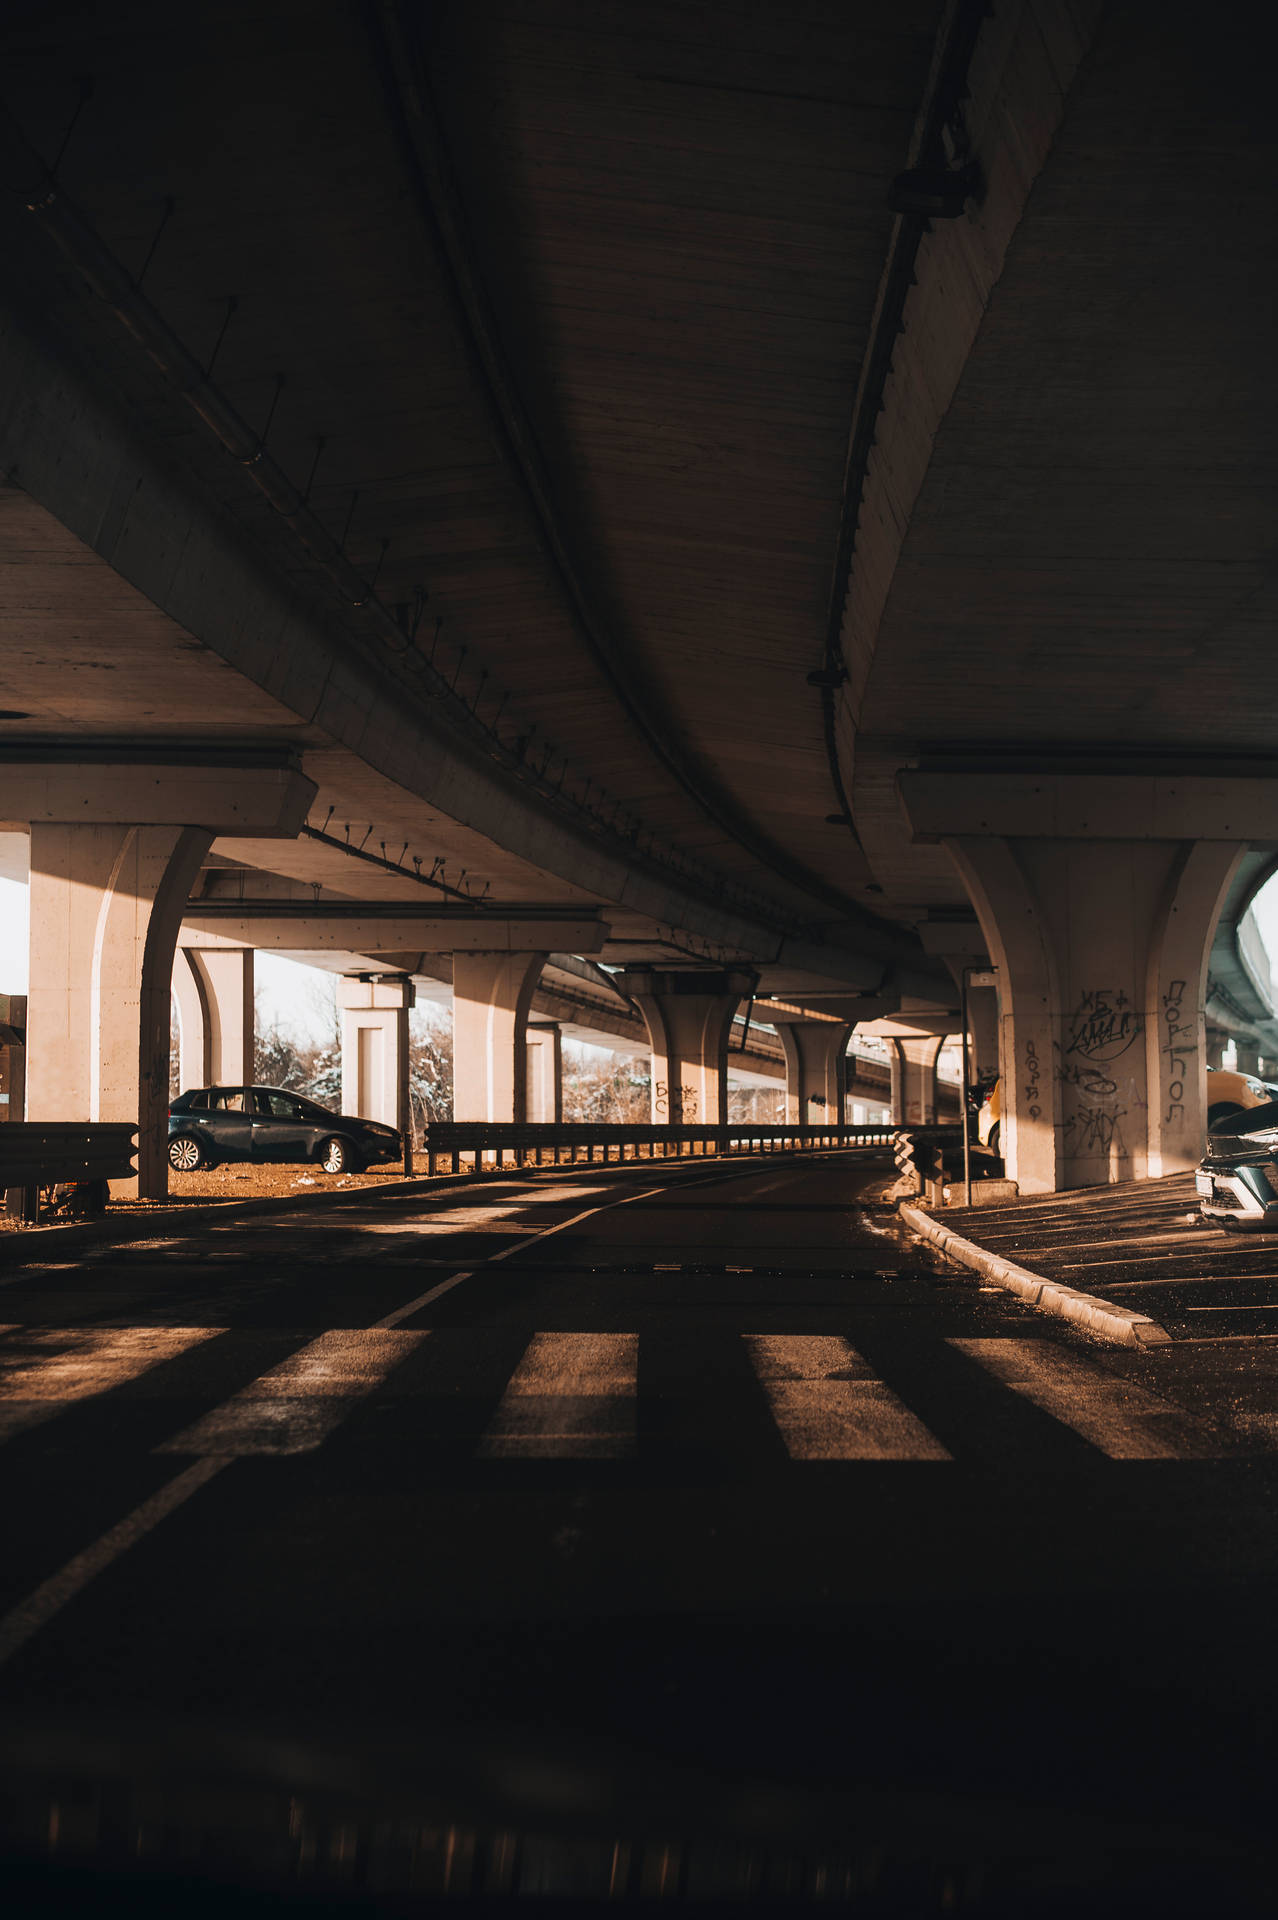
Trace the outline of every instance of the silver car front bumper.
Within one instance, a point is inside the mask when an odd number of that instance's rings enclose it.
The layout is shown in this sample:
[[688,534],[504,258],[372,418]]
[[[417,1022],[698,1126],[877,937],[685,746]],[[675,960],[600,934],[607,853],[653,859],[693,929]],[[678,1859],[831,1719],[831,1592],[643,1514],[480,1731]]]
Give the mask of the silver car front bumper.
[[1264,1165],[1247,1164],[1234,1167],[1211,1165],[1200,1168],[1195,1175],[1202,1216],[1222,1224],[1237,1227],[1278,1229],[1278,1166],[1268,1163]]

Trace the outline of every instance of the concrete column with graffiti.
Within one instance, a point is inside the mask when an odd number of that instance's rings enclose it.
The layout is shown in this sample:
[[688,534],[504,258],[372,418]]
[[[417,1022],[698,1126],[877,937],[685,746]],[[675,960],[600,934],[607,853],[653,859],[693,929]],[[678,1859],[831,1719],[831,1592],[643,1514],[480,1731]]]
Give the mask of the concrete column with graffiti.
[[1205,1136],[1205,995],[1207,962],[1219,912],[1248,839],[1269,839],[1278,828],[1278,798],[1269,784],[1254,779],[1069,773],[920,772],[901,775],[901,795],[917,838],[943,840],[965,881],[1000,978],[1002,1099],[1005,1158],[1023,1193],[1080,1187],[1184,1171],[1200,1158]]

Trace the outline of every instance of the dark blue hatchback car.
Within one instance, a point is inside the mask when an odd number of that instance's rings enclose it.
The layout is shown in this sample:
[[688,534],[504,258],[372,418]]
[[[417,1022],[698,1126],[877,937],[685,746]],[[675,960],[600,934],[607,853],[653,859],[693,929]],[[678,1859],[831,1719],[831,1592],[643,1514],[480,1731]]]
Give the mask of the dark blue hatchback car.
[[288,1090],[265,1086],[211,1087],[182,1093],[169,1107],[168,1161],[178,1172],[194,1172],[222,1161],[315,1162],[330,1174],[361,1171],[371,1164],[393,1162],[402,1158],[402,1137],[395,1128],[356,1117],[336,1114]]

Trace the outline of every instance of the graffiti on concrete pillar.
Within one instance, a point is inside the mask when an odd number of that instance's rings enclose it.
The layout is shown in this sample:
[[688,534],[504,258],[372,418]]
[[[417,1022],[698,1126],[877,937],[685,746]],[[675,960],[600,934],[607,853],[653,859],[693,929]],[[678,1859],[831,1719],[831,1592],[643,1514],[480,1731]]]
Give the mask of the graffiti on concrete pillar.
[[1068,1023],[1068,1035],[1063,1048],[1064,1053],[1092,1061],[1111,1061],[1119,1057],[1135,1042],[1142,1030],[1142,1019],[1122,989],[1097,988],[1083,991]]
[[1168,1083],[1165,1125],[1187,1117],[1184,1102],[1185,1082],[1194,1055],[1197,1051],[1197,1036],[1194,1025],[1183,1015],[1187,983],[1179,978],[1171,982],[1161,998],[1162,1041],[1161,1052],[1167,1062]]
[[[1063,1147],[1066,1155],[1128,1154],[1122,1124],[1129,1110],[1120,1091],[1121,1070],[1113,1064],[1132,1046],[1142,1031],[1142,1020],[1125,991],[1107,988],[1084,990],[1066,1024],[1066,1036],[1055,1065],[1055,1074],[1063,1089],[1062,1108]],[[1128,1075],[1129,1096],[1135,1090]]]
[[1024,1054],[1025,1087],[1024,1091],[1028,1117],[1032,1120],[1037,1120],[1041,1114],[1040,1089],[1040,1065],[1034,1040],[1030,1039],[1026,1044]]
[[654,1082],[653,1093],[654,1113],[659,1120],[668,1120],[674,1124],[695,1122],[697,1115],[697,1094],[694,1088],[677,1085],[673,1087],[663,1081]]
[[1085,1098],[1099,1100],[1110,1098],[1117,1093],[1117,1082],[1099,1067],[1081,1065],[1077,1062],[1065,1061],[1057,1068],[1057,1077],[1063,1085],[1077,1089]]
[[1078,1155],[1109,1151],[1115,1147],[1120,1155],[1127,1152],[1120,1123],[1127,1112],[1126,1108],[1083,1105],[1064,1118],[1065,1152]]

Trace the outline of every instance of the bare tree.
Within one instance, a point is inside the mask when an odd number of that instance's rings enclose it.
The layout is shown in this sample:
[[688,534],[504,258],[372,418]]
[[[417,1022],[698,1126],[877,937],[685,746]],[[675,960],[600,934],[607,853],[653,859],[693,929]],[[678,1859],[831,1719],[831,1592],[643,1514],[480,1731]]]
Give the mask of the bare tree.
[[426,1126],[433,1122],[451,1120],[453,1111],[453,1027],[451,1017],[441,1008],[427,1004],[413,1009],[409,1021],[409,1052],[410,1104],[415,1140],[420,1143]]
[[782,1125],[785,1120],[786,1093],[784,1083],[779,1083],[774,1087],[760,1087],[730,1086],[728,1090],[726,1119],[731,1124]]
[[650,1062],[644,1057],[623,1056],[569,1041],[563,1047],[563,1114],[565,1121],[617,1124],[647,1123],[651,1117],[651,1085]]

